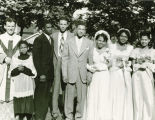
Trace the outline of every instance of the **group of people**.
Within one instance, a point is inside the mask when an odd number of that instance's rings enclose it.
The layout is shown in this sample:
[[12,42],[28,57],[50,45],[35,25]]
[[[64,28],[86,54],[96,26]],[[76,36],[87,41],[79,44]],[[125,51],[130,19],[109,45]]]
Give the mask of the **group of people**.
[[46,19],[43,24],[43,32],[34,40],[32,52],[29,51],[29,44],[14,33],[16,22],[11,18],[7,18],[4,27],[6,30],[5,34],[0,35],[0,120],[13,120],[16,118],[22,120],[26,117],[27,120],[31,120],[34,115],[34,120],[45,120],[49,107],[51,111],[52,120],[76,120],[155,120],[155,115],[154,82],[153,73],[155,70],[155,50],[149,46],[150,40],[151,42],[150,34],[146,32],[141,32],[140,37],[140,47],[135,48],[128,43],[131,38],[131,33],[128,29],[122,28],[117,31],[117,42],[112,44],[110,36],[107,31],[103,30],[97,31],[94,37],[94,40],[90,40],[86,36],[86,26],[85,22],[79,21],[76,25],[75,34],[68,31],[69,22],[67,18],[63,17],[58,21],[59,29],[57,32],[52,33],[52,23]]
[[88,80],[88,85],[87,98],[86,100],[83,114],[84,120],[154,120],[155,110],[154,82],[153,73],[155,69],[154,63],[155,61],[155,50],[149,46],[151,38],[149,33],[145,32],[140,33],[140,46],[137,48],[133,48],[133,46],[129,44],[129,40],[131,36],[130,30],[122,28],[117,31],[117,37],[118,41],[114,44],[110,44],[109,40],[110,38],[107,32],[102,30],[97,32],[95,35],[95,45],[90,53],[87,65],[88,75],[87,82]]

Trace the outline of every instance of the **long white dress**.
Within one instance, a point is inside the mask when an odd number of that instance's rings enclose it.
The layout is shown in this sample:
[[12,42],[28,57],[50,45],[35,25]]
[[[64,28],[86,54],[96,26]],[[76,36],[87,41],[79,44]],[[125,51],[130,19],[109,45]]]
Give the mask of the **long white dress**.
[[105,58],[104,56],[108,53],[104,52],[100,54],[96,51],[96,48],[94,48],[93,53],[93,60],[94,64],[93,65],[97,67],[97,68],[101,70],[101,71],[93,73],[92,80],[89,86],[88,87],[87,101],[86,112],[86,118],[83,120],[112,120],[111,118],[110,95],[110,84],[109,73],[108,68],[105,62]]
[[[18,44],[21,39],[21,37],[15,34],[11,36],[7,33],[5,33],[0,35],[0,120],[10,120],[14,119],[13,100],[12,102],[13,98],[13,85],[9,83],[11,83],[9,79],[7,79],[8,77],[8,72],[9,68],[6,63],[3,63],[6,56],[12,57],[13,56],[17,56],[19,54],[17,48],[18,48]],[[13,44],[12,49],[11,51],[11,47],[9,47],[9,41],[13,41]],[[8,98],[7,102],[6,99],[6,98]],[[5,97],[7,96],[9,95],[9,97]]]
[[[144,68],[147,68],[144,70],[140,70],[140,64],[136,63],[134,66],[134,72],[132,77],[133,85],[133,91],[134,109],[134,120],[155,120],[154,118],[155,114],[155,108],[154,110],[155,104],[155,97],[154,84],[154,80],[152,72],[154,72],[154,65],[152,64],[149,65],[148,63],[144,62],[143,65]],[[147,49],[143,50],[140,48],[136,48],[132,53],[131,57],[133,57],[135,59],[142,57],[149,56],[151,60],[154,60],[155,52],[155,50],[151,49]],[[144,66],[146,65],[147,67]]]
[[128,61],[130,54],[133,49],[134,48],[130,45],[126,45],[125,49],[121,50],[118,48],[121,47],[117,44],[111,49],[111,53],[112,59],[111,57],[112,62],[112,66],[110,70],[110,77],[111,87],[112,105],[112,120],[133,120],[133,108],[132,93],[132,89],[131,72],[131,68],[129,67],[129,63],[126,67],[126,65],[122,65],[125,67],[119,67],[120,62],[122,64],[124,64],[126,60],[127,61]]

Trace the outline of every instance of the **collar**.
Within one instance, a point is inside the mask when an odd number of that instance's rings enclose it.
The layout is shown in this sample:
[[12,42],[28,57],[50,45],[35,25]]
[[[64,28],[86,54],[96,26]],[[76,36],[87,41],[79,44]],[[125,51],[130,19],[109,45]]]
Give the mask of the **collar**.
[[47,38],[49,41],[50,37],[50,36],[45,33],[44,34]]
[[10,38],[7,40],[13,40],[13,39],[15,35],[15,33],[12,35],[10,35],[6,32],[3,34],[8,37],[6,38]]
[[7,34],[5,35],[12,37],[16,34],[14,32],[13,35],[11,35],[6,32],[3,34]]
[[21,54],[17,57],[21,60],[25,60],[28,59],[30,55],[26,54]]
[[64,39],[68,38],[67,37],[67,31],[66,31],[63,33],[61,33],[59,30],[59,35],[61,40],[62,34],[63,34]]
[[82,37],[79,39],[76,35],[75,38],[77,40],[81,40],[79,41],[83,40],[83,37]]

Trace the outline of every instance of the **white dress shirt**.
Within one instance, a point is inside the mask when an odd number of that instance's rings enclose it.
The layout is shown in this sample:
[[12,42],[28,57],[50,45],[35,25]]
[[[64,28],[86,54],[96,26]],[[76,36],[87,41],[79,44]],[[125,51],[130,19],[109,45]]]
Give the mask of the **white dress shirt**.
[[60,54],[60,48],[59,50],[61,42],[62,41],[60,41],[62,37],[62,33],[63,34],[64,42],[66,41],[67,37],[67,31],[66,31],[63,33],[59,32],[58,35],[58,56],[62,56]]
[[51,44],[51,40],[50,36],[45,33],[44,34],[47,38],[50,44]]
[[81,47],[83,39],[83,37],[79,39],[77,36],[75,38],[78,51],[79,54]]

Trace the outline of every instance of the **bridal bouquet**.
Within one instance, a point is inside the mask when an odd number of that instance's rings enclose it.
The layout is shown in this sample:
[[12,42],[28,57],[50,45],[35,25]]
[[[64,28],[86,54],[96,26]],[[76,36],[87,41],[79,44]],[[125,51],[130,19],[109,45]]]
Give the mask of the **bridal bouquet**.
[[147,68],[151,70],[152,71],[154,71],[155,67],[154,66],[153,61],[150,56],[146,55],[142,55],[144,56],[140,56],[136,58],[136,64],[132,67],[134,67],[134,71],[139,70],[143,71],[147,69]]
[[110,55],[110,50],[107,48],[102,54],[101,62],[93,64],[94,65],[88,65],[87,63],[87,69],[92,72],[101,71],[108,70],[108,65],[110,62],[110,57],[111,53]]
[[131,67],[130,69],[131,65],[131,61],[130,61],[126,58],[122,57],[118,57],[117,59],[116,57],[116,63],[117,67],[118,67],[125,70],[130,71],[132,71]]
[[103,54],[104,60],[104,61],[107,65],[110,61],[111,53],[108,47]]
[[116,66],[120,68],[123,68],[124,67],[123,63],[123,59],[121,57],[117,57],[116,60]]

